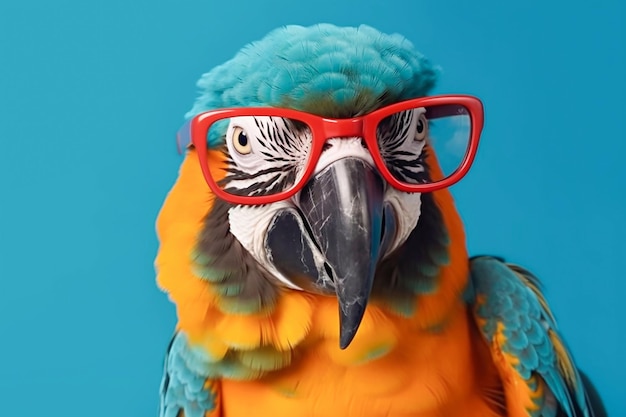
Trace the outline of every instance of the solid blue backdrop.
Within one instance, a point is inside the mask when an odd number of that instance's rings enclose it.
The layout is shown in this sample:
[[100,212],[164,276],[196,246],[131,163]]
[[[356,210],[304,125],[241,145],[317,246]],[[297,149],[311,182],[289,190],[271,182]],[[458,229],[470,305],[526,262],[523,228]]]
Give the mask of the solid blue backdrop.
[[626,415],[623,386],[625,331],[623,260],[626,255],[626,158],[625,8],[622,1],[510,2],[329,0],[301,1],[131,1],[28,0],[0,4],[0,361],[0,416],[156,416],[163,355],[175,322],[175,309],[156,287],[152,262],[157,248],[153,223],[166,193],[174,181],[181,158],[176,153],[174,135],[196,96],[195,80],[204,72],[232,56],[242,46],[280,25],[328,22],[343,25],[369,24],[383,31],[402,33],[443,70],[436,93],[468,93],[482,97],[486,108],[486,124],[479,154],[470,175],[453,189],[466,224],[471,253],[495,253],[528,267],[542,278],[555,313],[578,362],[596,382],[612,415]]

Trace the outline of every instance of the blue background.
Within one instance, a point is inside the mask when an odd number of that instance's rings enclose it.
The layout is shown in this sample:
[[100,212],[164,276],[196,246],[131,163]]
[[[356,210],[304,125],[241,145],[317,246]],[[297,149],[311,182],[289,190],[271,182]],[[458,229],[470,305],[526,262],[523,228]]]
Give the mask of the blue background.
[[195,82],[200,74],[231,57],[240,47],[280,25],[328,22],[343,25],[369,24],[384,31],[402,33],[444,70],[436,93],[471,93],[485,100],[486,124],[479,154],[470,175],[453,189],[466,224],[471,253],[498,253],[542,276],[550,302],[577,360],[597,384],[612,415],[626,415],[624,393],[624,263],[626,226],[625,8],[622,1],[505,2],[342,0],[291,1],[131,1],[25,1],[0,3],[0,414],[25,416],[156,416],[163,354],[175,322],[175,309],[155,286],[152,262],[158,246],[153,227],[160,205],[175,178],[180,161],[173,137],[196,95]]

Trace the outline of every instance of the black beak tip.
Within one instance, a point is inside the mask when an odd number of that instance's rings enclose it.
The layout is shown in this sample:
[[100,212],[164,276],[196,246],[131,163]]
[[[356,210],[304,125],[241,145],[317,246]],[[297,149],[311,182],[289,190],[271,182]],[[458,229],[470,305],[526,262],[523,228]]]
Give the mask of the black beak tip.
[[352,342],[360,326],[365,310],[366,298],[363,302],[352,305],[351,308],[344,312],[340,306],[340,338],[339,343],[342,350],[346,349]]
[[345,350],[351,343],[353,339],[356,334],[356,329],[352,330],[354,331],[346,332],[342,332],[340,338],[340,348],[341,350]]

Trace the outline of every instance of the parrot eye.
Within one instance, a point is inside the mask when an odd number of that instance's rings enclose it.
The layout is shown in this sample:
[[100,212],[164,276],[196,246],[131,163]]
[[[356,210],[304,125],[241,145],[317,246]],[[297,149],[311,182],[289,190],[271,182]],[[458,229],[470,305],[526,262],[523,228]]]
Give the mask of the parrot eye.
[[428,122],[425,114],[422,113],[419,117],[416,125],[416,129],[415,140],[420,142],[425,140],[427,134],[427,130]]
[[305,121],[279,116],[271,116],[241,115],[243,116],[227,117],[213,121],[209,127],[208,138],[217,138],[225,144],[223,169],[226,173],[223,177],[215,179],[216,184],[230,195],[245,196],[260,196],[276,194],[294,187],[304,173],[311,154],[310,150],[313,142],[311,127]]
[[231,139],[233,144],[234,149],[240,154],[245,155],[249,154],[252,150],[250,142],[248,138],[247,134],[243,128],[239,127],[235,127],[233,130]]

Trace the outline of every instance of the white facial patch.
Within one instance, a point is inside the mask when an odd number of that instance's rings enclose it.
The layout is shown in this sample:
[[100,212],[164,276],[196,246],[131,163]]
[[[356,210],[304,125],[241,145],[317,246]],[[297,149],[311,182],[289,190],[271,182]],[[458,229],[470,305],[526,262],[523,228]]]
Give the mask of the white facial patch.
[[388,255],[405,242],[409,235],[413,231],[417,224],[421,214],[421,193],[406,193],[391,187],[388,187],[385,194],[385,201],[391,204],[395,211],[396,225],[396,235],[384,256]]
[[225,140],[231,162],[229,166],[237,171],[226,176],[227,186],[240,190],[254,190],[258,185],[260,193],[263,189],[270,189],[275,186],[288,188],[301,178],[309,156],[312,143],[312,134],[308,128],[294,120],[280,117],[268,116],[242,116],[228,119],[228,126],[226,131]]
[[260,206],[247,206],[241,205],[232,207],[229,211],[229,215],[230,231],[247,251],[253,256],[256,261],[282,283],[291,289],[301,290],[301,288],[295,285],[275,268],[268,258],[265,243],[266,235],[273,218],[277,212],[284,208],[293,207],[290,201],[281,201],[276,203]]

